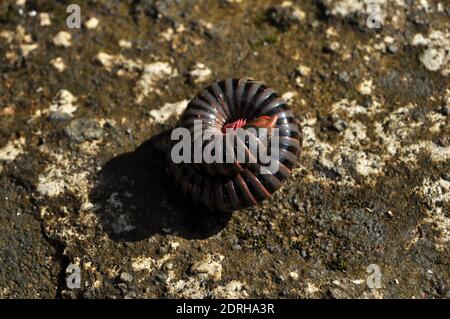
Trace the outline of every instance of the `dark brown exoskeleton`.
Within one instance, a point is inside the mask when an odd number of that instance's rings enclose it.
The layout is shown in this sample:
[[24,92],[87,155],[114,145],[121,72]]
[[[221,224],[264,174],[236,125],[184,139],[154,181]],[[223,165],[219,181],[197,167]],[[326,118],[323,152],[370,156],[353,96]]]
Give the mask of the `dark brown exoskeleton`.
[[[258,154],[246,148],[246,156],[254,160],[241,162],[234,156],[234,162],[218,163],[175,163],[170,159],[169,168],[176,183],[186,197],[197,203],[205,204],[210,210],[225,211],[233,211],[254,205],[270,197],[291,174],[292,170],[297,164],[301,146],[301,134],[294,115],[288,108],[287,104],[273,89],[269,88],[262,83],[247,79],[227,79],[213,84],[198,94],[190,102],[181,117],[179,126],[187,129],[194,134],[194,121],[200,121],[202,131],[208,130],[215,133],[215,138],[223,138],[225,146],[223,151],[230,152],[236,149],[235,145],[230,146],[229,134],[234,130],[241,129],[245,131],[251,128],[265,128],[270,133],[274,128],[278,128],[279,139],[277,157],[277,172],[269,172],[261,162]],[[270,137],[264,144],[258,136],[249,134],[254,138],[264,147],[270,147]],[[248,142],[233,136],[235,142],[244,144],[248,148]],[[202,152],[213,139],[207,139],[202,142]],[[195,138],[191,138],[193,148]]]

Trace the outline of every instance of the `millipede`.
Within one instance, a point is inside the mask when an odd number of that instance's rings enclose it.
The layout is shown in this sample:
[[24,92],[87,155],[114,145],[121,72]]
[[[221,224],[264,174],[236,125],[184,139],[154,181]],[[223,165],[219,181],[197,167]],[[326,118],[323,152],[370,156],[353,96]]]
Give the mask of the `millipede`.
[[[264,83],[249,79],[226,79],[214,83],[196,95],[188,104],[181,116],[178,127],[185,128],[193,132],[194,128],[194,122],[201,123],[201,131],[209,130],[225,140],[224,153],[233,151],[234,146],[228,145],[227,132],[238,129],[263,128],[270,130],[277,128],[279,135],[277,164],[278,169],[274,172],[268,171],[262,163],[258,153],[251,152],[248,148],[248,141],[244,141],[247,156],[254,158],[253,162],[240,162],[234,157],[233,163],[179,163],[169,160],[169,170],[175,181],[176,186],[181,190],[184,196],[197,204],[202,204],[211,210],[218,211],[235,211],[255,205],[270,197],[273,193],[279,189],[284,181],[290,177],[293,168],[297,167],[302,143],[302,135],[293,112],[289,108],[286,101],[279,96],[272,88],[267,87]],[[202,151],[211,141],[206,139],[202,145]],[[267,142],[259,141],[260,137],[255,136],[259,143],[269,146]]]

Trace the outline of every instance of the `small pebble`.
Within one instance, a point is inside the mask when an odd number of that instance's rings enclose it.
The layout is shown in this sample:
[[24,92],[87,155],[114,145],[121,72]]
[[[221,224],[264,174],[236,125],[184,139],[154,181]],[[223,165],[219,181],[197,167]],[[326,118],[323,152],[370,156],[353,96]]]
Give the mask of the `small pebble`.
[[339,119],[335,119],[332,124],[332,128],[339,132],[343,132],[347,127],[348,126],[346,122],[344,120],[337,118]]
[[339,81],[346,83],[349,82],[350,78],[347,72],[343,71],[338,74],[338,77]]
[[305,76],[305,77],[310,75],[311,70],[312,69],[308,67],[303,65],[300,65],[297,69],[297,70],[301,76]]
[[396,53],[398,50],[398,46],[396,44],[392,44],[388,46],[388,51],[391,53]]
[[133,279],[132,275],[126,272],[122,272],[120,276],[120,280],[124,282],[131,282]]
[[56,58],[51,60],[50,63],[58,72],[63,72],[66,68],[66,66],[62,57],[58,57]]
[[90,19],[85,22],[85,27],[88,29],[96,29],[99,23],[99,20],[97,18],[93,17],[90,18]]
[[72,116],[66,112],[56,111],[49,114],[48,120],[52,123],[67,121],[67,120],[71,119]]
[[161,282],[163,283],[167,281],[168,277],[165,273],[161,272],[158,272],[155,277],[157,281]]
[[132,43],[131,41],[123,40],[123,39],[118,41],[120,42],[118,43],[120,47],[125,48],[132,48]]
[[86,141],[90,141],[100,139],[103,135],[103,129],[96,121],[89,119],[75,119],[66,127],[65,132],[70,139],[78,143]]
[[369,95],[364,95],[362,99],[362,106],[366,108],[370,108],[372,106],[373,100],[371,96]]
[[49,26],[51,25],[51,21],[50,16],[48,13],[41,13],[39,14],[40,26]]
[[16,112],[16,110],[15,106],[11,105],[9,105],[0,110],[0,116],[14,116]]
[[173,268],[173,263],[170,262],[166,262],[163,266],[164,269],[167,270],[172,270]]
[[132,292],[127,292],[129,293],[125,294],[124,299],[136,299],[137,296],[135,292],[131,291]]
[[118,283],[117,286],[124,294],[127,293],[128,289],[127,284],[122,282],[123,283]]
[[53,39],[53,43],[55,46],[62,47],[66,48],[71,46],[72,44],[72,38],[71,34],[65,31],[60,31]]
[[195,83],[199,83],[207,81],[211,76],[213,72],[202,63],[197,63],[189,73],[190,76],[194,82]]
[[169,247],[167,246],[160,246],[157,250],[157,254],[162,255],[166,255],[169,251]]
[[289,275],[291,279],[296,280],[300,277],[299,276],[297,272],[290,272]]
[[339,51],[340,47],[340,46],[339,42],[335,41],[327,45],[323,48],[323,52],[326,53],[337,53]]

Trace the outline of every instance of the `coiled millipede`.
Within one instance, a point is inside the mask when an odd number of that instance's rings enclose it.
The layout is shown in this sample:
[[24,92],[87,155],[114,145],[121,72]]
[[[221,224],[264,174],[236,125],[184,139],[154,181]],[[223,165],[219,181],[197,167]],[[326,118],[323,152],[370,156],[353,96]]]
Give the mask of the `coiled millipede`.
[[[277,146],[277,171],[269,172],[261,162],[259,154],[251,151],[249,147],[249,140],[237,141],[245,144],[246,159],[252,158],[254,162],[248,161],[240,162],[234,153],[232,162],[220,163],[202,163],[186,162],[176,163],[170,159],[169,169],[177,185],[185,196],[196,203],[200,203],[215,211],[234,211],[254,205],[270,197],[291,174],[293,168],[297,165],[301,147],[301,134],[294,115],[292,111],[288,109],[287,103],[272,89],[260,82],[247,79],[228,79],[216,82],[195,96],[189,103],[181,117],[179,127],[188,129],[195,136],[194,129],[194,120],[201,123],[200,129],[204,131],[209,130],[216,133],[215,137],[223,138],[225,147],[223,157],[227,153],[236,149],[236,145],[230,147],[229,132],[241,128],[245,131],[251,128],[265,128],[267,133],[276,128],[279,135]],[[264,147],[270,148],[270,137],[264,141],[260,140],[260,136],[248,134]],[[212,140],[207,138],[201,145],[202,152]],[[193,148],[195,138],[190,139]]]

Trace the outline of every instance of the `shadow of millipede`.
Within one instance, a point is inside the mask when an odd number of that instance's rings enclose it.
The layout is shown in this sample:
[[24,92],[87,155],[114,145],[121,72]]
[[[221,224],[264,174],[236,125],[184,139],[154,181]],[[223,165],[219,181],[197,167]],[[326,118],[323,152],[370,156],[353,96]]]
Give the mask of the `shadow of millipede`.
[[94,204],[103,228],[111,239],[118,241],[139,241],[157,234],[172,234],[187,239],[206,239],[220,232],[227,224],[231,217],[231,213],[215,213],[193,205],[183,198],[181,192],[172,185],[171,178],[167,170],[167,155],[155,146],[165,132],[146,141],[132,152],[119,155],[107,161],[97,175],[94,187],[90,194],[90,200]]

